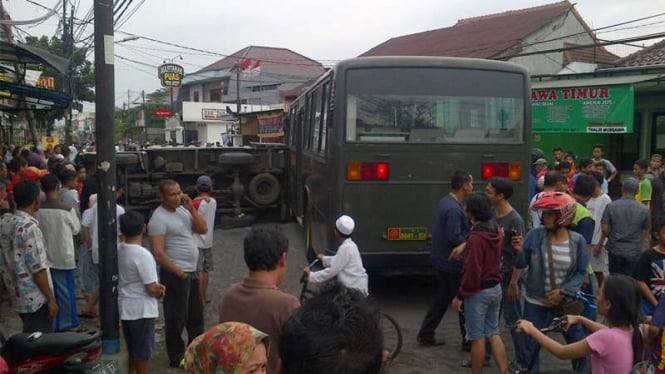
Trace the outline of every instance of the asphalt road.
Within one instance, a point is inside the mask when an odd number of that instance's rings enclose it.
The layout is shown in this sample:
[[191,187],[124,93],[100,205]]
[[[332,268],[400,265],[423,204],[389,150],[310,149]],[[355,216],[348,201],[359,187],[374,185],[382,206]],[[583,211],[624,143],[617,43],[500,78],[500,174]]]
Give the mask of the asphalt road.
[[[370,292],[377,301],[381,309],[398,320],[404,336],[404,345],[400,354],[390,368],[390,373],[448,373],[469,372],[471,371],[460,367],[461,361],[468,358],[469,354],[461,350],[461,340],[459,334],[456,314],[452,309],[447,313],[436,334],[446,339],[447,345],[436,347],[421,347],[416,342],[416,335],[434,290],[434,278],[430,275],[409,275],[385,277],[374,275],[370,278]],[[226,288],[232,284],[241,280],[247,273],[243,258],[242,240],[250,228],[238,228],[227,230],[216,230],[214,251],[215,270],[210,277],[212,303],[206,306],[206,326],[213,326],[217,320],[217,305],[221,299]],[[289,238],[288,273],[281,288],[298,296],[300,292],[299,279],[303,268],[306,264],[303,230],[295,223],[277,224]],[[541,353],[541,366],[544,373],[563,373],[570,372],[570,364],[559,360],[545,353]],[[175,373],[180,371],[168,368],[163,339],[158,337],[157,354],[153,364],[153,372],[165,371]],[[508,356],[512,358],[512,344],[508,332],[504,331],[504,341],[510,351]]]
[[[381,310],[393,316],[400,324],[404,338],[403,350],[390,367],[390,373],[454,373],[471,371],[460,367],[461,360],[469,358],[469,353],[462,352],[456,313],[450,309],[436,332],[438,336],[444,338],[448,344],[437,347],[421,347],[416,342],[416,335],[434,290],[435,281],[431,275],[421,274],[419,275],[394,275],[385,277],[374,275],[370,278],[370,294],[376,299]],[[242,241],[251,228],[237,228],[225,230],[216,229],[214,251],[215,269],[210,275],[210,296],[213,302],[205,306],[206,328],[212,327],[217,322],[217,306],[227,288],[234,283],[240,281],[247,273],[243,258]],[[306,264],[304,241],[302,230],[296,223],[277,224],[289,238],[288,273],[282,287],[285,291],[298,295],[300,291],[299,279],[302,269]],[[152,372],[180,373],[180,370],[168,368],[163,335],[163,321],[160,317],[157,323],[155,356],[152,363]],[[563,373],[570,372],[570,364],[543,352],[541,356],[541,370],[546,373]],[[20,321],[4,302],[0,311],[0,316],[5,322],[5,330],[14,333],[20,331]],[[513,357],[511,340],[505,328],[501,331],[508,350],[509,358]],[[94,330],[97,326],[95,321],[84,321],[84,326]],[[488,368],[487,372],[497,372]]]

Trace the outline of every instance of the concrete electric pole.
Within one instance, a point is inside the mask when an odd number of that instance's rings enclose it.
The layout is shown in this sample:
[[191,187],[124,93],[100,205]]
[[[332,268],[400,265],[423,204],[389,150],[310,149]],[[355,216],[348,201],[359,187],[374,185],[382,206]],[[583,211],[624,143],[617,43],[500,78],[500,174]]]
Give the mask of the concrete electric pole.
[[95,130],[96,144],[96,163],[95,167],[98,181],[98,245],[100,257],[100,311],[102,335],[102,351],[107,354],[120,352],[118,299],[117,298],[118,279],[116,213],[116,175],[115,152],[113,141],[114,137],[114,75],[113,0],[95,0],[94,5],[94,38],[95,52],[96,122]]

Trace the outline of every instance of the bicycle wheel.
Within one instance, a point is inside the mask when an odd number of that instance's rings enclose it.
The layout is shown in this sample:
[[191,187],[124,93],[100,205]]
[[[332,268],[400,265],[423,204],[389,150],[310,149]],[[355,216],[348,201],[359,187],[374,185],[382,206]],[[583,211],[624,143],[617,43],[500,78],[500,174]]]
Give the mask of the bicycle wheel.
[[379,321],[381,330],[383,334],[384,345],[384,349],[388,351],[390,361],[394,360],[400,353],[402,346],[402,334],[400,326],[395,319],[391,316],[382,312],[379,312]]

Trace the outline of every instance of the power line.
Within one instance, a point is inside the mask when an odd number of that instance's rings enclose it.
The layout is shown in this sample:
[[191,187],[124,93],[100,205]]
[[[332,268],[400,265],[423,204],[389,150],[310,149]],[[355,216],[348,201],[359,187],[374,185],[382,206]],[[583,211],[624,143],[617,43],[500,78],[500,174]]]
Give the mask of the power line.
[[123,0],[123,1],[120,6],[116,9],[114,11],[114,18],[117,11],[118,12],[122,6],[126,1],[127,3],[127,4],[124,9],[121,10],[119,15],[118,17],[114,19],[114,25],[117,24],[120,19],[124,14],[125,12],[129,7],[133,1],[133,0]]
[[[117,44],[120,46],[129,49],[134,52],[147,57],[148,58],[153,58],[161,61],[165,61],[164,60],[163,56],[160,56],[152,54],[142,51],[138,48],[125,44]],[[186,65],[190,65],[199,68],[203,68],[204,66],[196,64],[183,60],[183,61],[179,62]]]
[[145,0],[141,0],[130,12],[124,20],[117,25],[114,31],[117,30],[125,24],[138,10],[145,2]]
[[46,8],[50,11],[43,16],[34,19],[21,21],[9,20],[0,20],[0,25],[3,24],[15,26],[18,25],[28,25],[37,23],[42,22],[53,16],[54,14],[58,14],[56,10],[59,4],[58,2],[54,7],[50,9]]
[[594,43],[594,44],[577,45],[569,47],[558,48],[534,52],[529,52],[519,53],[511,55],[505,56],[501,56],[501,59],[506,59],[510,58],[549,53],[560,52],[578,49],[593,48],[601,46],[621,44],[631,43],[631,42],[647,40],[665,37],[665,32],[661,33],[651,34],[644,36],[629,38],[627,38],[611,41]]

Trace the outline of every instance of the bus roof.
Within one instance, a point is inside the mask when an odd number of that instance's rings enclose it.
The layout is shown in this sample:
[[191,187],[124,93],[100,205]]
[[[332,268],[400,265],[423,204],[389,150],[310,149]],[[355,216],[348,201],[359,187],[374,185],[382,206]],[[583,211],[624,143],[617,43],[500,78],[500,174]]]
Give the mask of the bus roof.
[[377,57],[361,57],[349,59],[341,61],[335,66],[335,70],[343,70],[351,68],[384,67],[430,67],[453,68],[475,69],[482,70],[495,70],[513,72],[528,75],[527,69],[520,65],[503,61],[469,58],[446,57],[424,56],[381,56]]

